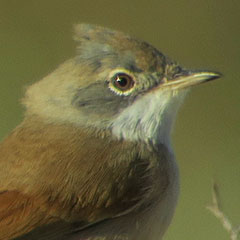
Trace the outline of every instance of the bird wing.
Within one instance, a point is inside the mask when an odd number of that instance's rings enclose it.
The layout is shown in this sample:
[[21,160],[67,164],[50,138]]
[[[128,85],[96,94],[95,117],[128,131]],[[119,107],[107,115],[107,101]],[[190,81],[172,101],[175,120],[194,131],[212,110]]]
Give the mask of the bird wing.
[[35,226],[40,225],[44,223],[49,223],[54,220],[52,217],[48,216],[41,210],[42,204],[40,198],[38,201],[16,191],[4,191],[0,193],[0,240],[12,239],[17,236],[32,230]]
[[77,231],[81,231],[91,225],[97,224],[107,219],[115,218],[126,214],[140,206],[152,185],[156,180],[152,175],[151,169],[155,166],[149,166],[149,155],[143,156],[148,151],[132,144],[112,141],[106,138],[97,138],[92,135],[82,133],[75,129],[63,128],[53,126],[52,128],[41,127],[36,130],[31,128],[19,128],[4,141],[0,147],[0,240],[12,239],[20,236],[24,236],[16,239],[66,239],[62,236]]
[[[132,169],[131,173],[134,177],[127,180],[120,179],[127,182],[122,182],[123,186],[113,182],[110,191],[109,196],[104,193],[104,188],[107,187],[103,179],[99,175],[100,181],[95,190],[95,202],[90,199],[79,204],[78,210],[74,210],[75,203],[70,205],[76,217],[66,217],[61,213],[66,210],[56,198],[53,204],[52,202],[50,205],[46,197],[39,195],[30,195],[16,191],[2,191],[0,194],[0,240],[14,239],[21,240],[45,240],[43,239],[53,240],[68,239],[68,236],[76,232],[80,232],[86,230],[86,228],[99,224],[108,219],[115,218],[127,214],[140,205],[141,199],[138,188],[140,183],[136,175],[134,174],[135,170]],[[121,192],[120,188],[124,188],[125,190]],[[105,182],[110,182],[107,177]],[[135,171],[140,171],[137,167]],[[121,168],[117,170],[121,173]],[[67,214],[70,213],[67,209]],[[106,178],[108,174],[105,174]]]
[[[75,212],[76,218],[66,218],[62,212],[66,210],[59,205],[57,198],[54,203],[49,204],[45,197],[40,195],[30,195],[16,191],[4,191],[0,192],[0,240],[14,239],[21,240],[45,240],[43,239],[53,240],[68,239],[68,236],[76,232],[80,232],[91,226],[98,224],[107,219],[114,218],[132,211],[139,203],[140,201],[135,195],[138,191],[130,186],[136,186],[136,179],[130,179],[128,189],[117,196],[120,186],[115,183],[112,187],[110,195],[115,196],[111,200],[111,196],[104,196],[104,189],[106,186],[98,184],[100,191],[95,197],[96,202],[86,202],[79,205],[79,210]],[[123,183],[125,188],[127,183]],[[74,208],[72,204],[69,206]]]
[[0,240],[16,239],[21,240],[43,240],[47,239],[50,240],[54,240],[67,239],[66,235],[72,232],[76,227],[80,228],[84,227],[84,223],[73,223],[65,221],[57,216],[53,216],[50,211],[47,207],[45,203],[39,198],[32,198],[20,193],[16,191],[5,191],[0,193]]

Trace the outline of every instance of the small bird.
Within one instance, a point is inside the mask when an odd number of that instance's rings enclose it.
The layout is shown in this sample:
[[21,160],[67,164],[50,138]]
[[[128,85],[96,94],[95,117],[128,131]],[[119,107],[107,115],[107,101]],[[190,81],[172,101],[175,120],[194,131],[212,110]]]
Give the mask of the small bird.
[[183,68],[146,42],[131,37],[121,32],[89,24],[80,24],[75,26],[75,34],[74,38],[77,42],[77,56],[65,62],[49,75],[33,85],[29,86],[22,101],[26,109],[24,120],[0,145],[0,240],[16,239],[23,240],[160,240],[167,229],[173,216],[179,193],[179,174],[170,140],[171,130],[179,108],[190,87],[220,77],[219,73],[207,71],[191,71]]

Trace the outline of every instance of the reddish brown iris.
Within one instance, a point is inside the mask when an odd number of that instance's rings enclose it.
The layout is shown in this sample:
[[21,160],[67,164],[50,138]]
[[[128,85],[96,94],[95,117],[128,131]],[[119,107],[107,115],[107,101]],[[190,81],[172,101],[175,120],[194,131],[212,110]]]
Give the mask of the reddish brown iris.
[[113,78],[113,82],[112,82],[114,87],[115,87],[119,90],[123,92],[129,90],[133,87],[135,83],[132,77],[127,74],[123,73],[120,73],[116,74]]

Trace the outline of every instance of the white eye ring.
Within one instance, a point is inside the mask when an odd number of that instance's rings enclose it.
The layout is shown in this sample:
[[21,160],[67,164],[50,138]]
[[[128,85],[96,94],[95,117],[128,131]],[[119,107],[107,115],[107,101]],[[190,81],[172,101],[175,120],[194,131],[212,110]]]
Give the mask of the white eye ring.
[[109,74],[109,88],[114,92],[119,95],[123,95],[127,96],[128,95],[134,90],[136,81],[135,80],[134,76],[128,71],[124,69],[116,69]]

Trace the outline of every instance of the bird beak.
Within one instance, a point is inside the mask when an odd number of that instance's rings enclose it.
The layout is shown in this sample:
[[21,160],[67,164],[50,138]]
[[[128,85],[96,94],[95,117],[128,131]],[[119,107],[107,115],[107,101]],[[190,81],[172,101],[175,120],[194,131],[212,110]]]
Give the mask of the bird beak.
[[179,89],[189,87],[196,85],[213,80],[218,78],[221,77],[221,74],[216,72],[204,71],[183,71],[183,72],[173,79],[169,80],[165,80],[162,84],[159,85],[159,88],[166,87],[168,87],[172,89]]

